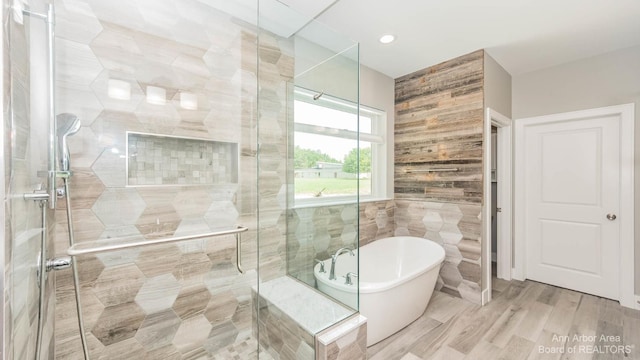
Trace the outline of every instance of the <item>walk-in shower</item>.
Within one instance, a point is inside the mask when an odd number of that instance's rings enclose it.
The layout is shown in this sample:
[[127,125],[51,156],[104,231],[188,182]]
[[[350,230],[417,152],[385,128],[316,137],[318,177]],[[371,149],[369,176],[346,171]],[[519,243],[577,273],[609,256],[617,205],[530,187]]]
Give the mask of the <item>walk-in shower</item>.
[[[176,1],[26,0],[23,10],[4,13],[6,63],[11,79],[2,90],[12,95],[4,108],[7,174],[5,258],[8,262],[4,292],[9,294],[4,320],[6,359],[227,359],[316,358],[316,335],[358,311],[323,295],[308,281],[316,259],[345,246],[358,247],[358,191],[349,198],[349,205],[311,204],[302,209],[295,196],[295,89],[300,86],[318,95],[316,103],[338,98],[350,100],[349,111],[358,114],[358,45],[276,0],[230,1],[192,0]],[[357,129],[348,135],[357,148]]]

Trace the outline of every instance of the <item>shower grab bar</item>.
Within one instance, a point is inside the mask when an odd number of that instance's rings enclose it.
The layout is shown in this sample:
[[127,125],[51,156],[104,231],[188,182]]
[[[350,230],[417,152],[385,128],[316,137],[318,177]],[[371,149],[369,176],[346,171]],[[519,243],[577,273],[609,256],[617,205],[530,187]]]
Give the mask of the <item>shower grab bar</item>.
[[422,170],[423,169],[417,170],[413,170],[409,169],[405,170],[405,173],[419,173],[438,172],[455,172],[459,171],[459,168],[434,168],[430,169],[426,169]]
[[248,231],[248,227],[238,226],[235,229],[225,230],[215,232],[190,235],[175,237],[139,241],[127,243],[100,246],[86,247],[87,243],[82,243],[71,246],[67,251],[68,255],[73,257],[121,250],[139,247],[144,247],[154,245],[172,243],[183,241],[200,239],[204,238],[221,236],[226,235],[235,235],[236,240],[237,268],[240,273],[244,273],[241,258],[241,233]]

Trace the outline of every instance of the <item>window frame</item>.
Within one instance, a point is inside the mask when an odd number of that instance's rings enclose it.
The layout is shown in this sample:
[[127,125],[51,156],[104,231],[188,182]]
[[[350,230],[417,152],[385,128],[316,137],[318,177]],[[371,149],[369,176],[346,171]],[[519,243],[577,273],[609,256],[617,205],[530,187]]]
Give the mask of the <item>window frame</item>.
[[297,117],[294,111],[293,141],[295,145],[295,133],[300,132],[353,140],[357,140],[359,150],[361,141],[371,143],[371,193],[367,195],[358,194],[342,196],[333,196],[313,198],[296,198],[295,193],[295,177],[294,179],[293,204],[294,208],[347,204],[388,199],[387,173],[388,169],[387,111],[356,103],[352,101],[325,94],[319,98],[313,99],[319,93],[297,86],[294,89],[294,101],[300,101],[356,115],[359,122],[362,115],[371,119],[371,133],[359,133],[355,131],[299,123],[295,121]]

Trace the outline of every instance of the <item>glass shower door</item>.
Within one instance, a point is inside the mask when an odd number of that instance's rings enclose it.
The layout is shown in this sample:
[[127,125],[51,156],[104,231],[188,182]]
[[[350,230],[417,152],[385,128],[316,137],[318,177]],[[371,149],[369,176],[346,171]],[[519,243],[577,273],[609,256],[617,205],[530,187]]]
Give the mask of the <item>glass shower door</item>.
[[[48,153],[44,144],[48,144],[47,101],[48,97],[47,36],[45,24],[42,19],[29,17],[23,13],[21,7],[3,12],[5,28],[3,33],[4,71],[3,93],[4,123],[3,133],[4,151],[4,215],[5,229],[4,244],[6,272],[4,318],[6,331],[4,349],[5,359],[34,359],[38,354],[40,359],[53,358],[53,321],[55,301],[54,292],[54,277],[45,273],[43,281],[45,295],[40,303],[40,266],[43,242],[46,257],[53,253],[54,212],[48,208],[46,201],[25,199],[25,194],[33,194],[42,191],[46,193]],[[33,1],[23,9],[46,13],[46,3],[39,1]],[[39,333],[38,326],[41,321],[43,330]]]
[[[257,343],[252,335],[251,289],[257,280],[257,249],[255,89],[255,9],[251,1],[149,0],[78,0],[57,2],[57,112],[75,114],[81,121],[80,131],[68,138],[71,168],[70,191],[76,248],[95,249],[121,244],[146,243],[138,247],[77,255],[86,338],[91,359],[132,359],[257,358]],[[70,272],[57,272],[56,359],[82,359]],[[69,249],[64,212],[58,214],[57,255],[64,255]],[[242,251],[238,260],[234,235],[199,237],[240,226],[249,228],[242,235]],[[176,242],[153,243],[157,241],[195,236],[199,238]],[[241,262],[245,273],[240,273],[235,262]]]

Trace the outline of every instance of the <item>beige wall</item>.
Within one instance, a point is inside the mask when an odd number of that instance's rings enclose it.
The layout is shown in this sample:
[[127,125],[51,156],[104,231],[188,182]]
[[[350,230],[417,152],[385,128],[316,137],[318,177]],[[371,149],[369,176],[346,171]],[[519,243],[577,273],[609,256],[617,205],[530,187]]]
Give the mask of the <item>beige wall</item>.
[[[512,116],[512,78],[510,74],[484,50],[484,109],[490,108],[509,118]],[[491,215],[493,219],[495,215],[497,207],[497,184],[493,183],[491,187],[492,189],[492,195]],[[483,243],[483,246],[491,246],[491,252],[497,252],[497,231],[492,230],[491,241],[488,240]],[[484,259],[482,266],[483,279],[487,279],[488,274],[491,270],[491,259]],[[482,285],[483,291],[487,290],[490,286],[486,280]],[[492,142],[492,148],[495,148],[496,144]],[[486,254],[485,248],[482,254]],[[489,118],[484,121],[491,121]],[[485,181],[490,181],[490,179],[485,179]]]
[[386,173],[387,179],[387,193],[389,197],[393,198],[393,190],[394,174],[392,170],[394,162],[394,117],[395,113],[394,108],[394,92],[395,80],[383,74],[362,65],[360,67],[360,101],[361,105],[375,108],[386,112],[387,118],[387,169]]
[[[563,112],[630,103],[635,103],[635,164],[635,201],[636,207],[634,224],[640,223],[640,174],[640,125],[640,65],[640,46],[621,50],[513,77],[513,119]],[[635,294],[640,293],[640,229],[635,230]]]
[[512,78],[510,74],[485,51],[484,54],[484,108],[490,107],[503,115],[510,118],[512,114]]

